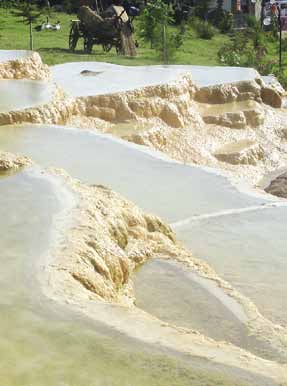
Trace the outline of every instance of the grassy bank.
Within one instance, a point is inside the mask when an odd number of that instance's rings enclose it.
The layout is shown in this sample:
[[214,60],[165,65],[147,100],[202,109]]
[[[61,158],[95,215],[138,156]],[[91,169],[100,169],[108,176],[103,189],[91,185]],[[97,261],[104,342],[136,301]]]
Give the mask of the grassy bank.
[[[108,53],[104,53],[101,46],[95,46],[91,55],[83,53],[83,39],[79,41],[75,53],[70,53],[68,46],[68,41],[71,19],[75,19],[76,15],[70,15],[60,12],[54,12],[50,19],[51,23],[61,22],[61,30],[56,32],[54,31],[48,31],[34,32],[34,49],[39,52],[44,62],[50,65],[67,62],[78,61],[101,61],[125,65],[137,65],[158,64],[162,63],[160,56],[146,44],[140,41],[139,37],[135,33],[135,37],[140,44],[138,50],[138,56],[134,58],[126,57],[117,55],[114,48]],[[189,29],[182,46],[176,52],[169,64],[221,65],[218,58],[217,53],[220,47],[231,38],[227,35],[218,33],[210,40],[201,39],[197,37],[195,32]],[[0,49],[29,49],[29,27],[23,23],[21,19],[17,18],[8,10],[0,8]],[[278,61],[278,42],[270,41],[267,38],[268,56],[269,60]],[[284,68],[287,68],[286,56],[283,53],[283,58]],[[39,19],[39,24],[45,20],[45,16]],[[287,71],[285,71],[285,76],[287,75]]]
[[[49,31],[34,32],[34,49],[40,53],[44,61],[50,65],[72,61],[102,61],[119,64],[133,65],[160,64],[162,59],[152,50],[141,42],[138,50],[138,56],[135,58],[129,58],[118,56],[113,48],[109,53],[104,53],[101,46],[94,46],[92,55],[88,55],[83,52],[83,42],[81,39],[74,54],[68,51],[68,39],[71,19],[76,15],[68,15],[64,13],[53,13],[50,20],[53,24],[58,20],[60,20],[62,28],[59,32]],[[212,40],[198,39],[194,33],[189,33],[182,47],[178,51],[170,63],[181,64],[191,64],[214,65],[218,65],[217,52],[219,48],[228,37],[217,33]],[[29,49],[29,27],[12,15],[10,11],[0,8],[0,49]],[[39,24],[46,19],[44,17],[39,19]]]

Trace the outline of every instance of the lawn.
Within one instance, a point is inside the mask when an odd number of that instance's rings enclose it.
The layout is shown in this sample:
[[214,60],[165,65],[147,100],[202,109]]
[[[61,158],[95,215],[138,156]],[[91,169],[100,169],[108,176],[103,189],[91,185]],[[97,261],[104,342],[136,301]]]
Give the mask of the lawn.
[[[69,52],[68,45],[68,39],[71,19],[77,16],[58,12],[52,14],[50,21],[55,24],[58,19],[62,27],[60,31],[48,31],[34,32],[34,49],[39,52],[44,62],[50,65],[67,62],[76,61],[102,61],[119,64],[130,65],[161,64],[161,59],[157,54],[146,45],[139,41],[138,56],[134,58],[118,56],[113,48],[109,53],[104,53],[101,46],[94,46],[92,54],[88,55],[83,52],[83,41],[79,41],[75,53]],[[176,53],[174,57],[170,62],[176,64],[189,64],[218,65],[217,52],[219,48],[229,37],[218,33],[212,40],[198,39],[193,33],[189,33],[182,47]],[[0,49],[29,49],[29,27],[20,20],[13,16],[9,10],[0,8]],[[45,16],[39,19],[39,24],[45,20]]]
[[[50,65],[67,62],[80,61],[101,61],[125,65],[139,65],[158,64],[162,63],[160,56],[146,44],[141,41],[136,32],[135,37],[139,43],[138,53],[137,57],[125,57],[117,55],[114,48],[108,53],[104,53],[101,46],[94,46],[92,54],[85,54],[83,51],[83,41],[79,40],[75,53],[70,52],[68,48],[68,41],[71,19],[75,19],[77,15],[71,15],[61,12],[53,12],[50,21],[52,23],[61,22],[61,31],[48,31],[34,32],[34,49],[39,52],[44,62]],[[178,49],[173,57],[168,63],[173,64],[219,65],[221,65],[216,54],[220,47],[231,38],[226,34],[216,33],[212,40],[207,40],[198,38],[193,30],[189,29],[182,46]],[[21,19],[17,18],[8,10],[0,8],[0,49],[29,49],[29,27],[23,23]],[[270,43],[267,38],[268,54],[268,59],[278,61],[278,42],[270,41]],[[284,68],[286,68],[286,54],[283,55]],[[46,19],[44,15],[37,24],[41,24]],[[137,33],[137,26],[135,22],[136,31]]]

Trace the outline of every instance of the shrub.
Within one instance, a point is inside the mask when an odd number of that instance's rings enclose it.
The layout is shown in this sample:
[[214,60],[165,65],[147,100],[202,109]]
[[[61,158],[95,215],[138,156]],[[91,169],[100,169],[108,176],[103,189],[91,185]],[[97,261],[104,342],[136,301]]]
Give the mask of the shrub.
[[285,39],[282,39],[282,49],[283,53],[285,51],[287,51],[287,38],[283,38]]
[[[166,58],[162,57],[163,61],[165,59],[168,64],[174,57],[178,49],[183,44],[184,36],[184,35],[179,32],[175,31],[173,31],[169,28],[166,28],[166,53],[165,51]],[[164,44],[163,40],[161,37],[162,32],[159,28],[157,31],[158,31],[159,36],[156,40],[154,45],[154,49],[157,51],[160,56],[164,56],[164,48],[163,44]]]
[[148,4],[139,18],[138,24],[140,28],[139,36],[146,42],[150,43],[152,48],[156,50],[162,57],[164,63],[167,64],[174,55],[177,49],[182,45],[184,37],[184,31],[178,30],[171,26],[173,19],[170,17],[168,5],[162,0],[154,0],[153,2]]
[[217,28],[218,28],[221,33],[225,33],[230,32],[233,26],[233,17],[232,13],[221,9],[215,9],[208,14],[208,20]]
[[138,19],[139,30],[139,34],[140,38],[144,40],[145,42],[149,42],[152,49],[156,45],[156,41],[161,38],[159,30],[161,30],[163,24],[167,24],[171,22],[170,18],[168,14],[169,9],[167,5],[163,0],[156,0],[152,3],[148,3],[144,10]]
[[197,17],[202,19],[206,19],[210,6],[211,0],[202,0],[197,3],[197,4],[194,8],[194,15]]
[[208,39],[206,40],[212,39],[216,32],[216,30],[209,22],[200,20],[201,19],[196,18],[192,18],[190,21],[191,26],[195,31],[198,37],[202,39]]
[[217,26],[221,33],[226,33],[231,31],[233,27],[233,14],[230,12],[223,11],[223,13],[222,17],[219,21],[218,25]]
[[248,30],[234,34],[232,40],[221,47],[218,52],[218,57],[222,64],[232,66],[244,66],[256,68],[261,74],[265,75],[270,73],[273,71],[274,61],[267,59],[267,49],[262,38],[262,32],[257,29],[257,25],[255,25],[253,31],[249,26]]
[[67,13],[77,13],[78,10],[80,6],[80,1],[78,0],[64,0],[62,4],[64,9]]

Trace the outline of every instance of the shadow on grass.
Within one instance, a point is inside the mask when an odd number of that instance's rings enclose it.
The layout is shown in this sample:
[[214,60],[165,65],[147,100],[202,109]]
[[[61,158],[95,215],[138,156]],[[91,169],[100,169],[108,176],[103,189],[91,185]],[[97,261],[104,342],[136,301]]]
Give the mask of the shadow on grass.
[[139,52],[139,56],[135,57],[122,56],[117,54],[115,48],[108,52],[104,52],[101,46],[97,46],[95,45],[92,53],[88,54],[82,50],[76,50],[73,52],[68,49],[70,48],[56,47],[43,47],[37,49],[46,64],[50,65],[54,65],[62,63],[69,62],[88,61],[86,62],[94,61],[105,62],[122,65],[143,65],[162,64],[158,57],[153,57],[148,54],[150,53]]
[[50,47],[48,48],[39,48],[38,51],[41,52],[50,53],[54,53],[77,54],[77,53],[81,54],[85,54],[84,50],[74,51],[72,51],[68,48]]
[[92,52],[91,54],[86,53],[83,49],[81,50],[76,50],[72,51],[68,48],[52,47],[48,48],[39,48],[38,51],[39,52],[50,54],[61,54],[78,55],[82,55],[91,56],[95,55],[98,56],[102,56],[106,57],[110,55],[113,56],[114,56],[115,52],[111,51],[107,53],[100,49]]

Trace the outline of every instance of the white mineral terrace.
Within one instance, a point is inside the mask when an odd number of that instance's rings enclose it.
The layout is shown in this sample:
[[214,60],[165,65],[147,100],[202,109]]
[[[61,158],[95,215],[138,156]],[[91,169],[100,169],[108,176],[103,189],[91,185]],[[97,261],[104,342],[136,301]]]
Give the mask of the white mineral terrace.
[[35,80],[29,80],[23,79],[19,80],[9,79],[0,80],[0,113],[6,113],[12,111],[18,111],[46,104],[52,100],[55,92],[55,88],[54,85],[46,82]]
[[21,59],[25,58],[31,54],[31,51],[23,50],[0,50],[0,63],[14,60]]
[[143,87],[167,83],[178,78],[178,76],[186,73],[191,74],[195,84],[201,87],[228,83],[247,80],[248,81],[260,77],[255,69],[235,67],[218,67],[178,65],[164,66],[145,66],[133,67],[116,65],[107,63],[80,62],[78,63],[69,63],[53,66],[52,69],[53,78],[65,91],[74,96],[87,96],[112,93],[131,90]]
[[[96,131],[61,125],[23,123],[0,127],[0,151],[23,155],[31,159],[1,154],[0,193],[0,248],[1,252],[0,295],[0,384],[4,386],[196,386],[210,385],[231,386],[279,386],[287,384],[287,283],[287,241],[286,237],[287,201],[231,183],[229,178],[217,169],[177,162],[161,152]],[[82,62],[53,66],[52,71],[53,82],[25,80],[0,80],[0,112],[7,112],[50,103],[57,85],[74,98],[127,91],[174,81],[183,74],[190,73],[196,85],[201,87],[257,80],[258,74],[254,69],[221,67],[178,66],[126,67],[103,63]],[[95,239],[100,250],[102,240],[119,240],[125,226],[130,227],[129,240],[139,239],[138,253],[145,250],[145,242],[157,242],[161,247],[154,253],[152,248],[144,253],[154,258],[141,265],[134,263],[131,278],[134,283],[135,305],[105,298],[105,285],[102,296],[75,279],[73,267],[63,265],[57,260],[64,256],[67,261],[75,256],[79,267],[92,266],[92,272],[112,281],[110,273],[124,254],[129,245],[118,244],[117,255],[109,244],[103,250],[110,271],[82,252]],[[102,187],[103,195],[94,203],[95,185],[103,185],[122,195],[144,211],[158,216],[171,226],[178,240],[190,249],[193,257],[184,254],[185,248],[165,235],[172,231],[158,220],[148,221],[136,207],[122,199],[114,199],[113,193]],[[67,234],[77,230],[81,236],[74,252],[69,250]],[[0,62],[21,58],[22,52],[0,52]],[[101,234],[101,228],[92,228],[93,221],[108,227]],[[60,278],[60,285],[55,284],[53,275]],[[121,215],[119,222],[112,223],[113,218]],[[165,249],[170,245],[175,247],[170,251]]]

